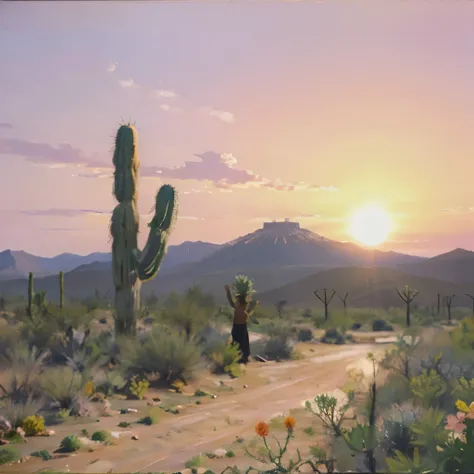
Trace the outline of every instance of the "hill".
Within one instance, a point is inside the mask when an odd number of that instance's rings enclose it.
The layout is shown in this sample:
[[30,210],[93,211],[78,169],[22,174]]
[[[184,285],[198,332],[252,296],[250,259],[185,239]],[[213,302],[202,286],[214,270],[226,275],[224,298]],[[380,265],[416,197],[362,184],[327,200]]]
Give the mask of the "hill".
[[[471,306],[471,300],[464,294],[469,292],[469,286],[408,274],[395,269],[385,268],[366,268],[348,267],[333,269],[308,276],[297,281],[269,291],[258,294],[257,298],[264,304],[273,304],[280,300],[287,300],[291,306],[304,307],[311,307],[320,303],[312,292],[317,289],[326,288],[332,292],[332,288],[342,295],[348,292],[348,304],[352,307],[375,307],[382,308],[399,307],[403,304],[396,292],[396,288],[402,290],[406,284],[420,292],[415,301],[417,305],[426,306],[436,304],[438,292],[444,295],[457,295],[453,301],[453,306]],[[333,304],[338,305],[341,301],[333,299]]]
[[462,249],[456,249],[452,251],[426,260],[407,264],[403,264],[398,267],[401,271],[415,275],[440,279],[466,285],[470,285],[470,292],[474,292],[474,252]]
[[[0,280],[23,278],[27,277],[29,272],[33,272],[37,278],[38,277],[58,274],[61,271],[68,272],[75,269],[86,270],[100,270],[111,271],[111,253],[94,253],[84,256],[69,253],[65,253],[51,258],[36,256],[23,251],[18,251],[6,250],[0,253]],[[175,267],[186,263],[198,261],[209,256],[219,248],[219,245],[205,242],[184,242],[178,245],[169,246],[167,255],[162,267],[163,270]]]

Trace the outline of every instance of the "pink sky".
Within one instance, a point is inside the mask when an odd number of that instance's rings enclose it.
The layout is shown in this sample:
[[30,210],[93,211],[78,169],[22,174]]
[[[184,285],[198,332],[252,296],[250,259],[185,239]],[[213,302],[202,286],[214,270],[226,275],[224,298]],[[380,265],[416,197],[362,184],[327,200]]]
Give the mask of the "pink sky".
[[140,136],[142,171],[139,208],[145,220],[158,186],[164,181],[175,185],[180,195],[180,218],[171,242],[190,240],[225,242],[260,227],[263,220],[291,217],[306,228],[336,240],[351,240],[347,232],[349,215],[364,204],[379,203],[391,213],[396,228],[383,248],[429,256],[459,247],[474,249],[474,203],[472,187],[474,172],[474,61],[474,2],[292,2],[254,3],[214,1],[209,3],[109,2],[8,2],[0,4],[0,161],[0,213],[5,224],[0,233],[0,249],[21,249],[44,256],[65,252],[84,253],[109,250],[108,217],[115,204],[110,176],[112,138],[121,118],[135,120]]

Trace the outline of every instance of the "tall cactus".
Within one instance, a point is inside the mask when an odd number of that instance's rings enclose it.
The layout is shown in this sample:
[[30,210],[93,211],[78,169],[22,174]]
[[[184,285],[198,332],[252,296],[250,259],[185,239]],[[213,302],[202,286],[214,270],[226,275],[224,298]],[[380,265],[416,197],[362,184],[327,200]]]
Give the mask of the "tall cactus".
[[63,271],[60,271],[59,274],[59,286],[60,294],[59,305],[61,309],[63,308],[64,304],[64,275]]
[[28,305],[27,309],[28,315],[31,319],[33,317],[34,289],[34,276],[32,272],[29,272],[28,287]]
[[155,277],[158,272],[167,250],[167,241],[173,227],[177,214],[177,193],[171,185],[163,185],[158,191],[155,202],[155,214],[149,225],[150,229],[148,239],[142,252],[138,248],[137,239],[139,227],[139,217],[137,208],[138,190],[138,172],[140,163],[138,151],[138,135],[134,126],[128,124],[120,126],[116,135],[113,162],[115,168],[113,193],[119,203],[115,208],[112,215],[110,227],[112,239],[112,269],[115,288],[115,330],[117,335],[134,335],[136,330],[137,313],[140,307],[140,290],[141,284]]

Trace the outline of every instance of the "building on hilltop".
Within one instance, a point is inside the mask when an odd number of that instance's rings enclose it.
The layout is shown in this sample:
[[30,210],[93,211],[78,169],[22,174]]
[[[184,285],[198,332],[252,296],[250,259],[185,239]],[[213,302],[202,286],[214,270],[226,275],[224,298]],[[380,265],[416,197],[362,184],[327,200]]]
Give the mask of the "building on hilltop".
[[275,221],[269,222],[264,222],[263,227],[264,230],[293,230],[301,228],[299,222],[291,222],[289,218],[287,218],[282,222]]

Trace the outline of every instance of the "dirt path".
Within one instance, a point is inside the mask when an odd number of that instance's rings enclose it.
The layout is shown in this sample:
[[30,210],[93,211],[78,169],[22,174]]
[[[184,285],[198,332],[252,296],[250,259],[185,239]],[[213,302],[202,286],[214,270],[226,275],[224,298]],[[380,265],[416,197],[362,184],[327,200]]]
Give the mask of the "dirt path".
[[[80,472],[175,472],[183,469],[186,461],[195,456],[233,444],[239,436],[248,440],[254,436],[253,428],[258,420],[268,420],[294,409],[301,408],[306,400],[313,399],[316,395],[342,387],[347,377],[346,369],[364,359],[367,353],[374,348],[370,345],[336,346],[317,345],[310,349],[310,356],[302,360],[283,363],[250,363],[244,377],[227,383],[233,387],[232,391],[220,393],[217,399],[207,398],[201,405],[186,407],[181,414],[165,418],[158,425],[147,426],[133,425],[133,433],[139,436],[139,440],[135,441],[128,435],[113,445],[90,452],[84,452],[62,459],[56,459],[46,462],[31,458],[28,462],[11,466],[3,471],[37,472],[46,468],[59,471]],[[117,417],[102,418],[95,429],[117,430]],[[227,464],[237,464],[238,458],[219,460]],[[35,448],[33,439],[28,449]],[[57,444],[63,435],[58,432]],[[91,432],[94,428],[89,425],[87,429]]]

